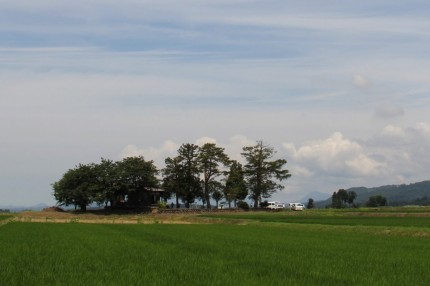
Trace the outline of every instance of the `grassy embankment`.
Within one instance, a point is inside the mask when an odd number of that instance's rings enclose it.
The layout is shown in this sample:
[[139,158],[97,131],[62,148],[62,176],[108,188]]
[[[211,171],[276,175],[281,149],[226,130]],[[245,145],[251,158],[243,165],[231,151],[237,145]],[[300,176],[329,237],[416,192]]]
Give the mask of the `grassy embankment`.
[[3,221],[13,217],[13,215],[7,214],[0,214],[0,221]]
[[8,222],[8,221],[14,217],[13,215],[9,214],[0,213],[0,226]]
[[274,213],[251,213],[223,215],[221,220],[241,222],[247,225],[227,224],[176,225],[155,224],[149,225],[137,225],[24,223],[12,222],[0,228],[0,257],[1,281],[6,285],[293,285],[429,285],[428,271],[430,251],[430,217],[406,216],[402,213],[393,213],[389,220],[384,216],[322,211],[308,212],[299,213],[284,212]]

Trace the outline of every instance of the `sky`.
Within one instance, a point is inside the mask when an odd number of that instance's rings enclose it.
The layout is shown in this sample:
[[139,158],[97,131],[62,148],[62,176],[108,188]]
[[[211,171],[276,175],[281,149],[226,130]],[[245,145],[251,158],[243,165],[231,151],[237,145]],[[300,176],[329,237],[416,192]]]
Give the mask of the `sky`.
[[60,179],[66,171],[80,163],[98,163],[102,157],[117,161],[128,156],[142,155],[146,160],[153,160],[159,169],[164,168],[164,158],[175,156],[180,144],[215,142],[232,158],[244,162],[240,155],[242,147],[254,145],[258,139],[276,149],[275,159],[285,158],[292,177],[284,182],[285,188],[271,198],[288,203],[315,191],[330,194],[339,189],[361,186],[374,187],[389,184],[407,184],[430,179],[430,44],[430,5],[428,1],[365,0],[361,1],[327,0],[300,1],[276,0],[186,0],[178,1],[156,0],[77,0],[73,1],[53,0],[0,0],[0,205],[56,204],[51,184]]

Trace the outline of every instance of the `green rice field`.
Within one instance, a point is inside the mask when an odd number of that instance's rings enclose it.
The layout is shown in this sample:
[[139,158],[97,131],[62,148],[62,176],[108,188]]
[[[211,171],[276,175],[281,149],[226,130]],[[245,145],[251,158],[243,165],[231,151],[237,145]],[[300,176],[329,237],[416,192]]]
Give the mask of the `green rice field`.
[[299,213],[285,212],[256,212],[232,214],[224,215],[220,214],[214,215],[207,215],[204,217],[213,217],[225,219],[235,219],[256,221],[263,222],[292,223],[297,224],[311,224],[334,225],[357,226],[411,227],[430,228],[430,216],[419,216],[415,213],[383,213],[355,212],[356,213],[338,211],[338,212],[319,210],[318,211],[314,211]]
[[13,215],[5,214],[0,214],[0,222],[3,221],[7,220],[8,219],[13,217]]
[[429,217],[407,217],[411,220],[403,220],[404,217],[376,217],[355,215],[351,217],[341,215],[313,212],[290,215],[280,213],[246,213],[235,215],[216,216],[216,223],[206,224],[179,225],[175,224],[135,224],[131,225],[68,223],[43,223],[11,222],[0,226],[0,280],[2,285],[430,285],[428,271],[430,264],[430,236]]

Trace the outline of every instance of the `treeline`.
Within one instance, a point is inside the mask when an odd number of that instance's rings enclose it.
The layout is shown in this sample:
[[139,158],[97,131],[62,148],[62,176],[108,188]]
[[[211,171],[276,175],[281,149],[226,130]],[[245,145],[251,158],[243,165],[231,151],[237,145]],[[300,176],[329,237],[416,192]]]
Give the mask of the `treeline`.
[[188,143],[181,145],[177,152],[177,157],[165,158],[165,168],[160,170],[155,166],[153,161],[147,161],[142,157],[129,157],[117,162],[102,158],[100,163],[80,164],[66,172],[59,181],[52,184],[55,198],[60,205],[72,205],[84,210],[92,203],[113,207],[124,206],[138,208],[155,203],[160,195],[165,200],[175,198],[177,208],[180,201],[188,207],[197,200],[201,200],[207,208],[211,208],[211,198],[217,202],[224,198],[229,204],[241,201],[248,197],[254,201],[254,208],[261,202],[262,198],[268,198],[275,192],[283,188],[280,182],[292,176],[283,166],[288,162],[283,159],[272,159],[276,151],[270,146],[265,144],[261,141],[257,141],[256,145],[244,147],[241,154],[245,160],[245,165],[230,159],[222,148],[213,143],[207,143],[202,146]]
[[82,210],[86,210],[87,206],[93,203],[115,206],[123,203],[127,199],[129,204],[133,206],[138,206],[144,204],[147,199],[147,192],[158,187],[157,170],[152,161],[145,161],[143,157],[130,157],[118,162],[101,158],[101,163],[80,164],[74,168],[67,171],[60,180],[52,184],[54,191],[54,196],[59,204],[67,206],[72,205],[78,207]]
[[357,196],[356,192],[352,191],[347,191],[344,189],[339,189],[338,191],[333,193],[332,198],[331,208],[336,208],[338,209],[347,207],[356,207],[355,203],[354,205],[354,200],[355,200]]
[[[334,192],[331,198],[331,204],[329,207],[338,209],[342,208],[351,207],[355,208],[359,207],[359,205],[355,203],[354,202],[354,201],[357,197],[357,193],[354,191],[348,191],[344,189],[340,189],[336,192]],[[387,199],[384,197],[380,195],[376,195],[374,196],[370,196],[367,201],[365,205],[368,207],[375,207],[386,206],[387,204]]]

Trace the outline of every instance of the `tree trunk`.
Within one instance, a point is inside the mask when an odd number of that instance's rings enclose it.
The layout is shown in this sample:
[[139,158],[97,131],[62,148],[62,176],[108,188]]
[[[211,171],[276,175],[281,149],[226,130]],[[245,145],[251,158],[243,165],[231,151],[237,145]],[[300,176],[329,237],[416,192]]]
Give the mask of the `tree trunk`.
[[204,188],[204,194],[207,205],[207,209],[211,209],[210,199],[209,194],[209,185],[206,181],[205,183]]

